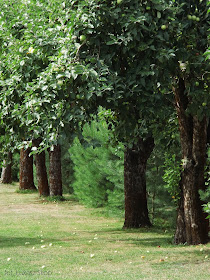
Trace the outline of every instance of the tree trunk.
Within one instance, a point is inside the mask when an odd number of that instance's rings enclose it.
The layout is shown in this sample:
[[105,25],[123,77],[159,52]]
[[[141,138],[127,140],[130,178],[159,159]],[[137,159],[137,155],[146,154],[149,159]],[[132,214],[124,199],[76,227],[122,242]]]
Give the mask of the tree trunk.
[[186,233],[185,226],[184,209],[184,204],[183,193],[181,189],[180,190],[180,196],[179,203],[177,211],[176,231],[175,233],[174,240],[175,244],[184,244],[186,241]]
[[137,144],[133,145],[133,148],[126,148],[124,162],[124,180],[125,202],[125,217],[124,228],[137,228],[147,226],[151,226],[148,214],[147,202],[146,183],[146,167],[147,161],[154,147],[154,139],[151,137],[149,137],[144,141],[140,138]]
[[7,157],[8,158],[4,160],[2,169],[1,178],[1,182],[4,184],[10,184],[12,181],[12,152],[8,152]]
[[54,147],[53,151],[49,151],[49,174],[50,192],[50,196],[62,196],[62,182],[61,163],[61,149],[60,145],[56,145],[52,146]]
[[19,189],[21,190],[32,189],[36,189],[33,178],[33,156],[29,156],[31,149],[29,148],[26,149],[26,151],[23,147],[20,152],[20,170]]
[[175,243],[178,244],[182,243],[193,244],[208,243],[208,230],[209,226],[206,217],[207,215],[203,212],[202,205],[203,204],[199,196],[199,189],[205,190],[205,185],[204,172],[206,160],[206,151],[207,129],[207,122],[205,116],[201,121],[196,117],[186,113],[186,110],[190,102],[186,93],[185,84],[183,79],[180,79],[178,87],[173,89],[174,92],[179,123],[180,135],[182,154],[182,168],[180,184],[181,197],[178,209],[177,222],[177,226],[175,236]]
[[[207,152],[208,153],[208,148],[210,151],[210,117],[208,120],[207,135]],[[205,182],[207,186],[210,182],[210,165],[208,164],[206,167],[206,176],[205,180],[206,178]],[[206,156],[208,160],[208,163],[209,161],[210,163],[210,158],[208,159],[208,154],[207,154],[206,155]]]
[[[49,187],[47,173],[45,161],[45,151],[43,151],[43,152],[35,154],[35,159],[36,173],[38,184],[38,188],[40,196],[49,196]],[[41,139],[37,139],[33,140],[33,145],[38,148],[41,142]]]

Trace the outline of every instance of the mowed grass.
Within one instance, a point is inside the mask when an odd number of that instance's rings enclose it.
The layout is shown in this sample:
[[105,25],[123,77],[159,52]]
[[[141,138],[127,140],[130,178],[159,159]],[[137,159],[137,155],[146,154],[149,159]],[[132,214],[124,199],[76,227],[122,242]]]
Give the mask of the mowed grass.
[[17,185],[4,185],[0,184],[0,279],[6,280],[21,279],[31,280],[40,279],[96,280],[109,280],[113,279],[138,280],[144,279],[148,280],[165,279],[188,279],[201,280],[210,279],[210,244],[195,246],[177,246],[172,244],[172,233],[161,231],[157,229],[122,230],[123,220],[100,216],[100,211],[95,209],[88,209],[71,200],[60,202],[48,202],[39,198],[37,193],[25,194],[15,192]]

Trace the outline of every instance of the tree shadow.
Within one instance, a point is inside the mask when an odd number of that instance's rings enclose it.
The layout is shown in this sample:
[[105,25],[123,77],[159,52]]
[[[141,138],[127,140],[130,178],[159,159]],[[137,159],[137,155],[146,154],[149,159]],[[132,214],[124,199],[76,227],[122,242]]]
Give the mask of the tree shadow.
[[45,239],[45,242],[43,243],[39,242],[41,241],[41,238],[39,237],[35,238],[21,237],[1,237],[0,235],[0,250],[1,248],[10,247],[27,246],[44,245],[48,242],[52,242],[59,241],[54,239],[49,239],[49,241]]
[[168,237],[169,236],[165,237],[158,237],[152,238],[154,237],[146,238],[140,238],[142,237],[137,238],[119,239],[119,241],[122,241],[130,244],[134,244],[134,245],[142,247],[142,246],[147,247],[160,247],[165,248],[174,245],[172,237]]
[[137,234],[147,234],[145,233],[151,234],[151,233],[159,235],[167,234],[172,235],[174,234],[174,231],[172,230],[166,230],[165,228],[150,226],[152,227],[131,228],[115,227],[111,227],[103,228],[102,230],[96,231],[94,232],[97,233],[108,233],[112,234],[121,233],[127,234],[126,233],[130,234],[134,233],[133,234],[139,233]]
[[[164,232],[163,230],[156,228],[153,227],[149,228],[130,229],[116,228],[109,228],[93,232],[96,234],[96,233],[100,235],[103,234],[108,235],[114,238],[109,238],[109,242],[116,242],[116,239],[121,242],[124,242],[129,244],[133,244],[137,246],[154,247],[165,247],[174,246],[173,237],[173,232],[169,232],[165,233]],[[120,237],[121,233],[123,236],[123,238]],[[136,237],[136,233],[140,236]],[[150,237],[153,233],[154,237]],[[132,237],[132,233],[135,236]],[[144,237],[147,235],[148,233],[148,237]],[[126,236],[127,233],[127,238]]]

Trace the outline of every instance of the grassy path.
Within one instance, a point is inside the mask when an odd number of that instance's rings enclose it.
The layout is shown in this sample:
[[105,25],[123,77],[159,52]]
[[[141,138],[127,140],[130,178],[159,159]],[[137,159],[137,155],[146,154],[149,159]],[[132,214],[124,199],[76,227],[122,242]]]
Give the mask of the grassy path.
[[197,246],[175,246],[171,244],[172,236],[168,233],[161,232],[154,229],[150,230],[143,229],[126,231],[122,229],[123,221],[110,218],[100,217],[96,210],[84,208],[73,201],[68,201],[60,203],[46,202],[39,199],[37,194],[19,194],[15,192],[17,186],[0,184],[0,280],[16,280],[20,279],[31,280],[35,279],[42,280],[48,279],[57,280],[63,279],[74,280],[140,280],[144,279],[149,280],[168,279],[178,280],[183,279],[204,280],[210,279],[210,244]]

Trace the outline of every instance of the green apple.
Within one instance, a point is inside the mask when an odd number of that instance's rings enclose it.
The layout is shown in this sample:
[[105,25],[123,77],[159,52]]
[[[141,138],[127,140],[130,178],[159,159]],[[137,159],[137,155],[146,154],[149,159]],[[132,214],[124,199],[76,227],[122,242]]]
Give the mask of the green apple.
[[208,104],[204,102],[203,101],[202,106],[206,106]]
[[167,28],[167,26],[166,25],[162,25],[161,28],[162,30],[166,30]]
[[192,17],[193,16],[189,15],[187,16],[190,21],[192,18]]
[[199,82],[197,80],[195,83],[196,86],[199,86]]
[[196,21],[199,22],[200,20],[200,18],[198,17],[196,17]]
[[192,20],[196,21],[197,18],[194,14],[192,17]]
[[121,4],[123,0],[117,0],[117,4]]
[[60,86],[64,85],[63,84],[63,81],[62,80],[58,80],[57,84]]
[[85,35],[81,35],[80,38],[81,43],[82,42],[86,40],[86,36]]
[[158,10],[157,13],[157,18],[161,19],[159,18],[161,18],[161,14]]

